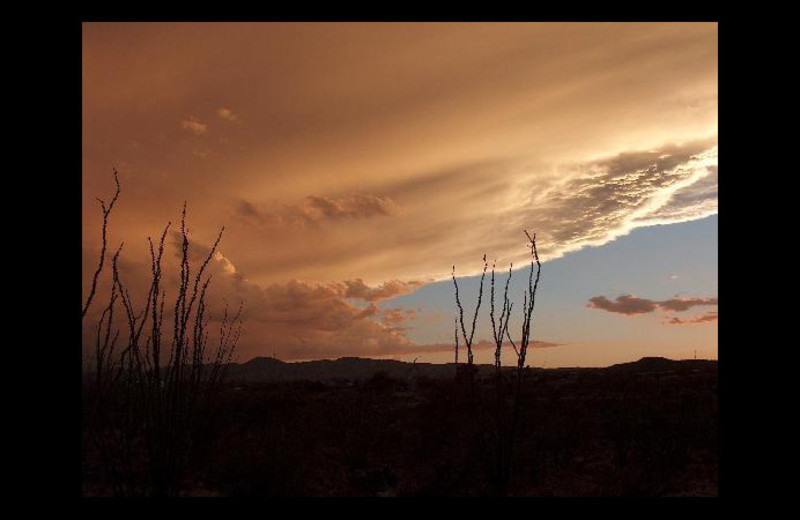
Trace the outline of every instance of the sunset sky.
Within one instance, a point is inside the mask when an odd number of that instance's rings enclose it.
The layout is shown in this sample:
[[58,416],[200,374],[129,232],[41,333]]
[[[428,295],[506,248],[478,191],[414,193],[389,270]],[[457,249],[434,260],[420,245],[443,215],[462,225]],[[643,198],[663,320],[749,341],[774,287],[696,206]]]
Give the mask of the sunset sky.
[[[511,296],[520,308],[530,257],[524,230],[535,232],[544,265],[533,324],[534,349],[527,359],[532,366],[603,366],[648,356],[717,358],[717,238],[718,24],[712,23],[84,23],[83,28],[83,287],[88,287],[99,254],[101,214],[96,199],[113,195],[112,167],[117,167],[123,192],[111,218],[111,246],[125,242],[121,269],[134,293],[144,291],[149,258],[147,236],[159,236],[168,220],[177,223],[185,200],[193,252],[207,251],[222,226],[226,229],[213,265],[212,297],[217,304],[245,302],[245,324],[238,352],[239,361],[270,354],[287,361],[347,356],[384,357],[432,362],[452,362],[454,302],[451,269],[462,279],[463,303],[471,314],[484,253],[503,272],[514,262]],[[488,302],[484,300],[476,339],[489,340]],[[175,237],[169,236],[171,274],[177,278]],[[491,362],[491,351],[477,350],[476,362]],[[519,314],[512,319],[512,336],[519,337]]]

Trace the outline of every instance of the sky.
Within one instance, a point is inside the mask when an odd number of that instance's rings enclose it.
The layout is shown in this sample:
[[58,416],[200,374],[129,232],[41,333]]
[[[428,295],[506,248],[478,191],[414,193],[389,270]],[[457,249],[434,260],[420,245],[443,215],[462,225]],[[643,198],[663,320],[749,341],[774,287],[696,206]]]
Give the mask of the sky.
[[[192,252],[199,257],[226,227],[211,266],[216,317],[223,302],[244,302],[245,323],[237,354],[240,361],[267,354],[288,361],[357,355],[448,363],[453,359],[453,265],[462,283],[466,313],[472,313],[484,253],[496,265],[500,284],[513,262],[511,293],[519,309],[530,257],[524,230],[535,232],[542,261],[542,280],[533,322],[535,344],[529,362],[538,366],[602,366],[652,355],[717,358],[717,159],[718,29],[716,23],[84,23],[82,30],[82,241],[84,296],[99,254],[101,215],[96,197],[108,199],[114,191],[112,168],[118,168],[122,192],[111,219],[110,245],[126,242],[120,268],[134,294],[147,290],[148,236],[158,237],[168,221],[177,223],[185,200]],[[476,335],[478,344],[490,338],[485,302]],[[170,262],[177,259],[176,239],[169,235]],[[492,352],[479,348],[475,360],[488,363]],[[512,335],[519,336],[519,315],[513,316]]]

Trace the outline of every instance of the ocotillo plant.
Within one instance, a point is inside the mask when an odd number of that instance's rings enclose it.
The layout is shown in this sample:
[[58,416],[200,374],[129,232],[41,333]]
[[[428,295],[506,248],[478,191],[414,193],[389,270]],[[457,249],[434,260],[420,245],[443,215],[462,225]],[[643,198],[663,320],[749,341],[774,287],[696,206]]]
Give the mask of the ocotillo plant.
[[[495,348],[494,354],[495,378],[495,398],[492,416],[494,421],[492,478],[499,494],[503,494],[507,492],[513,455],[513,448],[521,401],[521,391],[528,348],[531,340],[531,323],[535,306],[535,298],[541,274],[541,264],[536,243],[536,234],[530,235],[526,229],[525,233],[530,243],[531,255],[531,265],[527,288],[523,296],[523,315],[519,345],[513,340],[509,331],[509,321],[513,306],[508,297],[509,286],[512,274],[513,264],[509,268],[509,272],[504,289],[502,309],[499,317],[496,316],[495,301],[495,263],[492,267],[490,282],[490,318]],[[468,351],[468,364],[471,375],[473,367],[472,349],[476,322],[481,303],[484,277],[487,269],[486,258],[484,254],[484,269],[479,288],[478,298],[471,331],[468,336],[463,321],[463,307],[460,299],[454,266],[453,277],[458,314],[456,318],[457,324],[460,318],[462,336]],[[502,349],[506,339],[514,350],[517,360],[515,372],[514,390],[510,410],[508,406],[502,364]],[[458,328],[456,328],[455,341],[456,364],[458,367]],[[471,387],[473,403],[477,403],[473,383]],[[534,265],[537,269],[534,281]]]
[[[222,237],[222,230],[193,278],[189,257],[190,246],[186,226],[186,204],[181,219],[180,268],[177,291],[173,305],[171,338],[164,320],[166,291],[163,287],[162,263],[166,236],[172,223],[167,224],[156,246],[150,237],[150,283],[143,309],[137,311],[130,294],[120,276],[118,263],[122,245],[112,257],[110,296],[96,327],[95,373],[84,389],[84,400],[88,410],[84,424],[86,437],[99,454],[114,493],[120,495],[174,495],[178,493],[195,431],[213,412],[214,401],[241,332],[241,308],[231,320],[225,307],[220,325],[219,341],[214,352],[208,350],[210,316],[206,300],[211,278],[206,272]],[[103,270],[110,211],[120,192],[116,171],[117,191],[111,204],[103,207],[103,250],[82,315],[84,319],[96,293],[97,282]],[[123,329],[128,344],[120,353],[115,350]],[[122,327],[115,326],[115,310],[122,305]]]
[[467,354],[467,367],[466,372],[468,375],[471,390],[474,391],[474,358],[472,349],[478,314],[481,306],[484,279],[488,266],[486,259],[486,254],[483,258],[484,264],[483,272],[481,278],[477,302],[473,317],[471,329],[469,335],[467,334],[464,319],[464,311],[460,300],[458,283],[455,274],[455,265],[453,266],[452,275],[452,279],[454,283],[457,308],[456,320],[457,320],[455,337],[456,341],[455,352],[455,361],[457,373],[459,368],[458,361],[458,323],[461,329]]
[[494,365],[495,401],[493,413],[494,427],[493,450],[491,475],[500,493],[505,493],[508,471],[510,464],[509,458],[510,454],[509,421],[506,405],[506,397],[504,377],[502,371],[502,349],[505,337],[508,333],[509,322],[513,307],[508,296],[508,290],[512,275],[513,263],[509,267],[508,275],[503,294],[503,306],[499,318],[496,317],[495,308],[495,263],[493,263],[491,274],[490,295],[490,318],[495,348],[494,353]]

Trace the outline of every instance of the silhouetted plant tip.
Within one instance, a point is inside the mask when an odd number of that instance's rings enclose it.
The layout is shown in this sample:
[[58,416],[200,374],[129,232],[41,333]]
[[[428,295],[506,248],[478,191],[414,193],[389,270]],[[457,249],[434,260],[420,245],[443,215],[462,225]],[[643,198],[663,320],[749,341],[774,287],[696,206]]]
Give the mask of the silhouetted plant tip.
[[102,272],[104,266],[107,247],[107,237],[109,217],[121,191],[118,175],[118,171],[114,167],[113,173],[116,189],[115,193],[107,207],[103,199],[97,198],[101,206],[103,216],[102,231],[102,242],[99,262],[97,267],[93,276],[91,287],[82,309],[82,320],[86,314],[91,304],[96,293],[98,279]]

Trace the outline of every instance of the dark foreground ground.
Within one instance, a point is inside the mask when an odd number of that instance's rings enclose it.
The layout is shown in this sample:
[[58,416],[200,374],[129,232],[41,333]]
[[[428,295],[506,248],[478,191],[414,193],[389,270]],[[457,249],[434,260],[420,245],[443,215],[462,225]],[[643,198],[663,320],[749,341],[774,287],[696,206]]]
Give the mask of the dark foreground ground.
[[[433,377],[411,371],[390,374],[385,371],[363,378],[348,379],[261,381],[256,378],[238,378],[225,387],[214,422],[197,440],[183,494],[222,496],[478,496],[495,494],[490,469],[494,458],[494,381],[487,377],[478,385],[472,398],[467,386],[451,377]],[[717,365],[716,361],[672,361],[652,358],[602,369],[555,369],[527,371],[524,383],[508,491],[511,496],[717,496],[718,431]],[[84,459],[84,494],[107,494],[101,469],[89,453]]]

